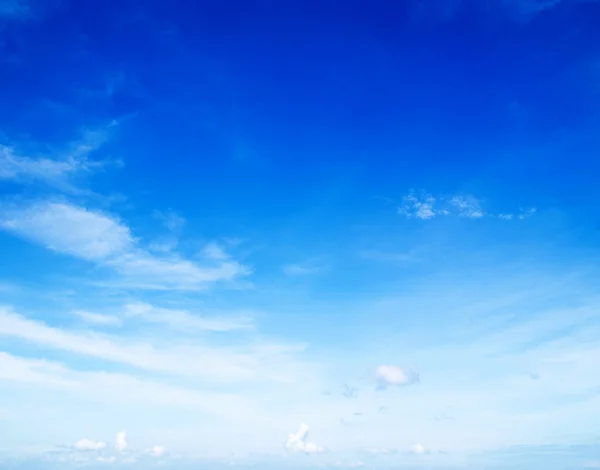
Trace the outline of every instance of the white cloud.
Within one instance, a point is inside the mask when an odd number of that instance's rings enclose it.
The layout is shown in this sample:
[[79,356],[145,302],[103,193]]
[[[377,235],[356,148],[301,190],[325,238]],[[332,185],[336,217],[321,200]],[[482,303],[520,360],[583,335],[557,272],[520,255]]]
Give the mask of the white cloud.
[[[112,163],[105,160],[94,160],[89,158],[90,154],[100,148],[107,139],[109,128],[116,126],[116,121],[112,121],[109,125],[102,129],[85,131],[81,139],[68,144],[66,148],[52,152],[52,157],[44,156],[30,156],[22,155],[13,147],[0,144],[0,179],[6,179],[24,183],[41,182],[65,192],[86,192],[75,185],[76,179],[90,174]],[[2,15],[0,5],[0,17]]]
[[485,215],[484,211],[481,209],[481,205],[479,201],[472,196],[455,196],[450,200],[450,204],[455,207],[458,211],[458,215],[462,217],[473,218],[480,218]]
[[213,242],[206,245],[203,250],[203,254],[206,258],[219,261],[220,260],[225,260],[231,258],[218,243]]
[[73,446],[75,450],[86,451],[95,451],[103,449],[106,447],[106,443],[102,441],[95,441],[85,438],[76,442]]
[[135,250],[107,261],[106,265],[111,267],[124,276],[124,287],[148,289],[164,289],[197,290],[219,281],[230,281],[241,276],[249,275],[252,270],[234,260],[219,262],[212,266],[200,266],[190,261],[174,256],[160,258],[142,250]]
[[415,454],[420,455],[426,453],[427,450],[426,449],[422,444],[416,443],[418,444],[414,444],[411,448],[411,452]]
[[[164,338],[154,338],[162,346],[156,347],[150,342],[139,342],[134,339],[121,338],[85,331],[72,331],[55,328],[27,319],[4,308],[0,308],[0,336],[16,338],[35,344],[116,363],[124,364],[143,370],[192,377],[196,379],[214,382],[229,382],[270,380],[276,382],[284,382],[296,378],[295,361],[288,355],[298,350],[298,346],[289,346],[265,343],[244,345],[228,348],[199,344],[197,340],[192,345],[175,335],[170,343]],[[31,371],[29,379],[33,382],[41,378]],[[0,370],[0,376],[6,371]]]
[[422,197],[418,197],[413,194],[410,194],[404,197],[403,204],[399,209],[398,212],[410,218],[417,218],[423,220],[433,219],[439,212],[433,208],[436,203],[436,199],[432,195],[426,194]]
[[251,329],[255,326],[249,318],[240,316],[234,317],[211,317],[197,316],[185,310],[169,309],[156,307],[145,303],[132,303],[125,306],[125,312],[126,316],[141,319],[147,322],[167,325],[172,328],[187,331],[217,331],[223,332],[244,329]]
[[119,452],[123,452],[127,450],[128,446],[126,438],[126,434],[123,430],[117,434],[115,442],[115,449]]
[[75,314],[79,318],[86,323],[93,325],[102,326],[122,326],[122,320],[115,316],[100,314],[84,311],[76,311]]
[[130,464],[138,462],[144,462],[152,464],[150,459],[157,459],[167,456],[165,446],[156,445],[146,450],[133,448],[128,444],[126,433],[122,431],[116,434],[114,445],[110,447],[103,441],[97,441],[89,439],[81,439],[72,446],[65,446],[61,445],[57,446],[44,455],[44,462],[55,461],[63,463],[69,462],[84,465],[96,462]]
[[60,202],[42,202],[23,208],[16,208],[5,210],[0,213],[0,227],[17,234],[32,241],[43,245],[49,249],[81,258],[86,260],[99,262],[131,250],[134,240],[128,228],[117,219],[102,213],[90,211],[83,208]]
[[64,376],[65,368],[58,364],[44,360],[19,358],[4,352],[0,352],[0,380],[5,381],[14,381],[38,385],[43,383],[46,387],[67,389],[72,387],[76,384]]
[[150,455],[157,458],[161,457],[165,455],[166,451],[165,447],[157,445],[152,447],[149,451]]
[[[398,209],[398,213],[408,218],[414,218],[424,220],[430,220],[440,216],[455,216],[473,219],[480,219],[487,216],[496,217],[505,220],[511,220],[515,218],[514,214],[508,213],[492,214],[485,211],[480,200],[472,195],[466,194],[462,195],[442,196],[434,196],[425,192],[418,195],[414,191],[403,198],[403,203]],[[522,210],[518,218],[522,219],[531,216],[537,211],[533,208],[526,211]]]
[[309,430],[310,430],[309,426],[303,423],[300,426],[298,431],[289,435],[286,441],[285,446],[287,450],[297,452],[302,452],[307,454],[311,454],[323,452],[323,448],[308,440]]
[[162,383],[155,380],[141,379],[126,374],[103,372],[88,372],[70,369],[58,363],[49,361],[23,358],[0,352],[0,380],[6,384],[10,382],[27,386],[34,384],[37,390],[60,390],[63,397],[89,400],[94,406],[123,405],[130,409],[136,407],[143,410],[183,410],[227,417],[234,415],[240,417],[240,409],[251,415],[251,402],[241,395],[190,388],[184,388]]
[[418,374],[414,371],[408,371],[399,367],[391,365],[379,365],[375,371],[375,376],[380,388],[385,388],[389,386],[399,386],[408,385],[417,382],[419,378]]
[[128,227],[115,217],[98,211],[94,211],[62,202],[39,202],[28,206],[4,209],[0,213],[0,227],[55,251],[67,254],[105,266],[112,268],[124,277],[123,282],[127,286],[150,289],[171,289],[194,290],[218,281],[227,281],[250,273],[249,269],[233,260],[227,260],[216,262],[209,266],[201,266],[176,256],[157,257],[139,247],[138,242],[132,235]]

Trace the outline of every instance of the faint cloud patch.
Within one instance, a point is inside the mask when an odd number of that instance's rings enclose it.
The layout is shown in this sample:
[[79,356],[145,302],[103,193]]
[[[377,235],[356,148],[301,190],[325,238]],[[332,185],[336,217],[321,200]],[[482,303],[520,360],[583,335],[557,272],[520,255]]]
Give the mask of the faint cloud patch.
[[399,214],[404,215],[409,218],[415,218],[423,220],[427,220],[433,218],[440,213],[433,208],[436,203],[436,199],[432,195],[428,194],[418,197],[414,194],[410,194],[404,197],[402,206],[398,210]]
[[102,441],[95,441],[85,438],[76,442],[73,446],[74,449],[82,451],[94,451],[103,449],[106,447],[106,443]]
[[202,253],[204,257],[211,260],[220,261],[226,260],[230,258],[230,256],[221,245],[215,242],[208,243],[203,249]]
[[322,273],[327,270],[327,266],[319,264],[314,261],[308,261],[304,262],[298,263],[293,263],[284,265],[282,269],[285,274],[290,277],[297,277],[315,275]]
[[297,432],[289,435],[285,443],[285,447],[288,451],[301,452],[308,454],[313,454],[323,452],[323,448],[308,440],[310,427],[303,423],[300,426]]
[[96,463],[111,464],[130,464],[145,461],[150,465],[158,459],[167,455],[166,448],[160,445],[156,445],[145,451],[136,448],[132,448],[128,445],[125,432],[119,432],[116,436],[115,441],[113,446],[109,446],[103,441],[98,441],[86,438],[82,439],[71,445],[60,445],[55,447],[47,453],[44,460],[46,463],[51,462],[56,462],[62,464],[73,464],[78,467],[85,467],[93,465]]
[[123,321],[119,318],[114,316],[94,313],[85,311],[76,311],[75,314],[79,319],[88,324],[96,326],[121,326]]
[[419,192],[411,191],[408,195],[404,196],[402,203],[398,208],[398,214],[402,215],[409,219],[430,220],[442,216],[453,216],[471,219],[480,219],[487,216],[504,220],[523,219],[532,216],[536,211],[535,207],[527,210],[521,208],[519,214],[505,213],[501,213],[497,214],[486,211],[481,200],[472,195],[466,194],[460,194],[448,196],[435,196],[426,192]]
[[154,217],[160,221],[166,228],[172,232],[180,232],[186,223],[186,219],[179,215],[174,211],[170,209],[163,212],[158,210],[154,211]]
[[122,431],[117,434],[115,444],[115,448],[117,451],[122,453],[126,451],[128,447],[128,445],[126,437],[126,432]]
[[530,208],[528,209],[521,209],[521,212],[518,217],[519,219],[523,219],[528,218],[534,215],[537,211],[537,209],[535,208]]
[[411,448],[411,452],[415,454],[420,455],[424,454],[428,451],[427,450],[422,444],[418,443],[416,444],[414,444]]
[[203,331],[224,332],[239,330],[249,330],[254,329],[254,325],[252,321],[249,317],[240,315],[236,316],[209,317],[194,314],[186,310],[161,308],[145,303],[138,302],[129,304],[125,306],[125,317],[132,319],[138,319],[145,322],[157,324],[177,330],[195,332]]
[[475,218],[482,218],[485,214],[481,208],[481,204],[475,197],[471,196],[455,196],[450,200],[450,204],[455,207],[458,212],[458,215],[462,217]]
[[11,19],[25,19],[31,15],[31,9],[28,1],[21,0],[0,0],[0,18]]
[[408,370],[397,366],[389,365],[379,365],[375,371],[375,378],[377,382],[377,389],[382,390],[392,387],[404,386],[413,384],[419,382],[419,374],[413,370]]
[[107,142],[111,129],[117,125],[114,120],[107,126],[100,129],[84,131],[81,138],[68,144],[62,149],[50,151],[51,155],[25,155],[11,145],[0,144],[0,179],[9,180],[24,184],[35,183],[42,183],[64,192],[71,193],[84,193],[89,192],[80,185],[81,179],[103,169],[108,166],[119,166],[123,164],[119,161],[107,160],[95,160],[90,156]]

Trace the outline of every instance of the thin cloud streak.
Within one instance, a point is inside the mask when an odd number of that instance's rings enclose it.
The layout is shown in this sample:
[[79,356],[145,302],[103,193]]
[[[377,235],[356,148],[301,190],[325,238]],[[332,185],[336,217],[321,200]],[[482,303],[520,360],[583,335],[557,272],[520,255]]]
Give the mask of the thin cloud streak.
[[169,289],[196,290],[219,281],[231,281],[238,277],[249,275],[250,269],[231,259],[217,260],[209,265],[201,266],[175,255],[159,257],[152,254],[140,247],[138,241],[124,223],[111,215],[62,202],[42,201],[30,205],[0,208],[0,227],[24,238],[42,245],[51,250],[93,262],[104,267],[111,268],[122,276],[124,283],[130,286],[148,289]]

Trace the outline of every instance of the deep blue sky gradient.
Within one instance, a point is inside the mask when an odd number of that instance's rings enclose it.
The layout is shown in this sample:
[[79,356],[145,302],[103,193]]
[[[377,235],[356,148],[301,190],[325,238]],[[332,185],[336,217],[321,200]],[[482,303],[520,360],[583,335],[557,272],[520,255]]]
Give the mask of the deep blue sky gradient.
[[[62,188],[51,177],[3,176],[0,157],[0,266],[0,306],[9,305],[20,315],[68,332],[81,332],[72,312],[83,310],[111,315],[133,301],[195,312],[207,308],[224,312],[251,311],[260,329],[250,344],[261,344],[271,338],[308,345],[304,358],[328,369],[325,380],[316,372],[281,394],[273,384],[273,403],[293,395],[284,427],[293,433],[297,419],[313,420],[326,449],[374,436],[391,437],[395,424],[372,419],[363,428],[340,424],[339,407],[323,394],[348,381],[364,392],[369,368],[390,362],[419,367],[423,383],[356,404],[377,409],[382,396],[398,409],[453,399],[458,408],[493,389],[496,394],[470,415],[431,429],[415,425],[414,442],[472,436],[467,467],[503,465],[505,457],[515,469],[538,451],[544,468],[580,468],[597,458],[597,383],[593,382],[598,306],[600,207],[600,2],[592,0],[302,1],[81,0],[0,0],[0,145],[33,159],[61,160],[68,146],[86,136],[103,143],[89,154],[91,162],[109,161],[99,170],[79,173]],[[7,226],[5,214],[36,201],[56,201],[118,221],[130,230],[140,250],[176,238],[175,246],[154,256],[196,262],[204,247],[214,241],[250,271],[232,282],[201,289],[158,289],[122,284],[109,265],[62,253],[48,239],[31,243],[33,234]],[[0,353],[58,362],[72,369],[132,373],[136,368],[16,339],[0,330]],[[199,420],[166,425],[124,413],[121,423],[107,422],[117,409],[107,404],[97,431],[104,437],[111,426],[152,427],[145,440],[190,435],[168,446],[192,450]],[[449,201],[454,195],[472,196],[485,215],[405,216],[407,196]],[[503,415],[529,411],[541,442],[509,440]],[[179,333],[123,328],[105,337],[121,341],[180,341]],[[15,447],[56,445],[46,426],[34,431],[24,426],[9,441]],[[545,382],[528,378],[536,364],[564,363],[568,351],[590,346]],[[71,414],[59,438],[93,437]],[[254,398],[255,385],[219,385],[211,389]],[[185,227],[169,231],[160,222],[171,210],[185,218]],[[0,398],[16,406],[28,406],[0,380]],[[478,427],[499,426],[497,441],[478,441]],[[238,425],[228,417],[210,423],[219,431]],[[241,345],[239,336],[214,339],[219,346]],[[264,431],[253,433],[278,448],[266,423]],[[42,393],[28,390],[36,407],[47,404]],[[179,377],[169,384],[194,388],[192,379]],[[592,312],[581,321],[563,323],[588,308]],[[144,370],[140,377],[165,378]],[[565,461],[552,460],[557,447]],[[495,345],[491,353],[479,342]]]

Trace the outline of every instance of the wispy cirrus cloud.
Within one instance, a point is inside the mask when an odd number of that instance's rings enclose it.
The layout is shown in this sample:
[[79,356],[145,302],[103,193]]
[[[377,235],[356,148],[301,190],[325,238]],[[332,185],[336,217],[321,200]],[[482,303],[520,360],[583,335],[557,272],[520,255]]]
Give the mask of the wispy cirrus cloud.
[[240,382],[262,380],[286,381],[291,375],[283,369],[290,354],[297,351],[297,346],[289,347],[282,345],[265,343],[257,345],[250,343],[238,345],[232,349],[212,345],[206,341],[200,345],[186,341],[177,335],[171,337],[171,342],[160,341],[161,345],[157,346],[152,342],[143,342],[95,332],[60,329],[25,317],[5,308],[0,308],[0,337],[14,338],[33,344],[86,357],[95,358],[114,363],[123,364],[142,370],[165,373],[177,376],[186,376],[209,382]]
[[126,305],[125,310],[125,316],[130,318],[139,319],[146,322],[162,325],[179,330],[191,332],[205,331],[224,332],[236,330],[248,330],[254,327],[253,323],[249,317],[245,316],[211,317],[194,315],[189,310],[160,308],[146,303],[139,302]]
[[435,196],[426,192],[417,192],[413,191],[404,197],[402,203],[398,209],[399,214],[409,218],[424,220],[429,220],[439,217],[456,216],[471,219],[480,219],[484,217],[493,217],[505,220],[511,220],[516,218],[523,219],[532,215],[536,212],[536,208],[522,209],[516,214],[510,213],[502,213],[498,214],[485,210],[483,202],[471,194],[444,196]]
[[122,321],[119,317],[108,315],[101,314],[85,311],[76,311],[75,315],[84,322],[91,325],[98,326],[122,326]]
[[218,281],[227,281],[251,273],[248,268],[231,259],[219,260],[202,266],[175,255],[159,257],[142,248],[127,226],[119,219],[108,214],[88,209],[65,202],[42,201],[23,206],[4,207],[0,209],[0,228],[57,252],[67,254],[115,270],[121,277],[121,281],[128,285],[148,289],[170,289],[192,290],[201,288]]
[[0,144],[0,179],[9,180],[25,184],[41,183],[67,193],[83,193],[88,191],[78,183],[84,178],[109,165],[121,164],[120,162],[105,160],[92,159],[91,154],[100,148],[107,140],[112,128],[117,127],[117,121],[112,121],[109,125],[103,128],[85,130],[80,139],[67,144],[64,148],[33,156],[24,154],[11,145]]

